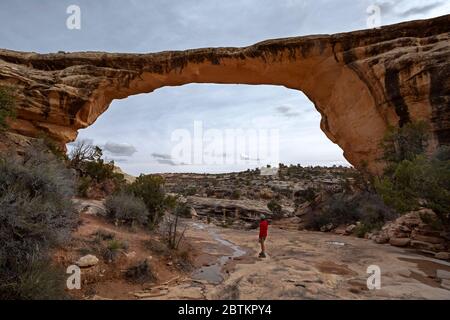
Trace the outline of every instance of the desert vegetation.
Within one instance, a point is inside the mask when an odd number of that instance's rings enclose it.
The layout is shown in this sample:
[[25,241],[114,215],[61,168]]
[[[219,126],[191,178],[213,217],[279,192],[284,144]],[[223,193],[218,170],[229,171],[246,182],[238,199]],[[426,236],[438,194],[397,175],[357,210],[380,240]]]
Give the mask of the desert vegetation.
[[7,120],[15,117],[16,113],[16,109],[14,96],[12,92],[13,90],[12,88],[6,87],[0,87],[0,130],[5,130],[7,127]]
[[71,199],[74,194],[74,173],[69,169],[49,151],[41,141],[37,141],[25,150],[23,157],[19,157],[11,155],[0,159],[0,222],[0,239],[2,244],[0,248],[0,297],[5,299],[33,299],[60,298],[64,296],[64,281],[59,281],[64,274],[61,270],[57,271],[49,258],[49,249],[66,243],[70,238],[72,230],[76,225],[77,215],[72,205]]
[[420,207],[426,207],[434,210],[445,224],[449,225],[450,199],[450,148],[446,146],[439,147],[432,155],[427,154],[428,129],[426,124],[422,122],[410,123],[399,129],[391,128],[383,140],[384,158],[388,163],[383,177],[375,179],[375,188],[382,197],[386,204],[390,206],[400,213],[416,210]]
[[69,166],[77,172],[77,192],[79,196],[94,198],[98,197],[102,198],[110,194],[121,187],[125,182],[123,174],[115,172],[114,161],[106,161],[102,158],[103,153],[101,148],[93,145],[86,141],[78,141],[73,147],[69,155]]

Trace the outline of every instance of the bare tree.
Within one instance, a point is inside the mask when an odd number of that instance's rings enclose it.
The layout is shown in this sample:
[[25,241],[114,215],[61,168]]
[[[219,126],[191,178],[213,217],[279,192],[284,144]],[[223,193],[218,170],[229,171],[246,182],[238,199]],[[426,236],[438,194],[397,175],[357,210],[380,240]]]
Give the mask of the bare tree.
[[168,243],[171,248],[176,250],[178,249],[181,242],[184,237],[187,228],[186,225],[181,233],[178,230],[179,218],[183,209],[185,208],[183,207],[184,206],[179,204],[175,209],[174,213],[175,217],[173,218],[169,218],[167,222],[166,231],[166,236]]
[[81,170],[81,164],[85,161],[93,161],[100,158],[102,155],[102,150],[97,146],[92,145],[89,141],[85,140],[81,140],[74,144],[73,148],[70,153],[69,156],[71,167],[77,170]]

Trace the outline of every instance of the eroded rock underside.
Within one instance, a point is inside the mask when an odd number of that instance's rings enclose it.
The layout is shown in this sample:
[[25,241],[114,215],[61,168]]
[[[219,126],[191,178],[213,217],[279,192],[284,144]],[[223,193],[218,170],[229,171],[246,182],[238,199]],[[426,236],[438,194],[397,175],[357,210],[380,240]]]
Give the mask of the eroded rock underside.
[[400,126],[408,122],[422,119],[431,123],[431,148],[444,144],[450,144],[450,39],[450,14],[433,19],[408,22],[376,29],[331,35],[322,35],[269,40],[245,48],[212,48],[144,54],[132,54],[93,52],[60,53],[42,54],[0,50],[0,85],[12,85],[17,89],[18,115],[11,127],[12,132],[28,137],[35,137],[45,133],[61,143],[72,141],[77,137],[77,130],[91,125],[108,107],[113,99],[122,99],[134,94],[147,93],[164,86],[176,86],[191,83],[253,84],[279,85],[303,91],[310,99],[322,116],[321,128],[329,138],[340,146],[349,162],[358,167],[367,164],[371,173],[379,173],[383,165],[379,160],[381,151],[379,143],[389,125]]

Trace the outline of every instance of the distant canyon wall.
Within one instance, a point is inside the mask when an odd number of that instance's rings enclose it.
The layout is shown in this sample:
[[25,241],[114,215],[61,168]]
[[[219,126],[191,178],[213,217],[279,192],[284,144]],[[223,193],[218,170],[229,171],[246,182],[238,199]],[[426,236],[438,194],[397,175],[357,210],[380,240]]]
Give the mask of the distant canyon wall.
[[165,86],[176,86],[192,83],[278,85],[304,92],[322,115],[321,128],[328,138],[343,149],[345,158],[356,167],[366,166],[374,174],[380,173],[383,165],[379,160],[381,153],[379,143],[389,125],[398,126],[421,119],[430,123],[432,147],[450,143],[450,14],[438,18],[403,23],[375,29],[330,35],[319,35],[270,40],[242,48],[211,48],[142,54],[87,52],[41,54],[0,49],[0,85],[11,85],[16,88],[18,107],[17,118],[11,125],[11,131],[32,138],[43,132],[62,143],[73,142],[79,129],[88,127],[105,111],[114,99],[123,99],[131,95],[150,92]]

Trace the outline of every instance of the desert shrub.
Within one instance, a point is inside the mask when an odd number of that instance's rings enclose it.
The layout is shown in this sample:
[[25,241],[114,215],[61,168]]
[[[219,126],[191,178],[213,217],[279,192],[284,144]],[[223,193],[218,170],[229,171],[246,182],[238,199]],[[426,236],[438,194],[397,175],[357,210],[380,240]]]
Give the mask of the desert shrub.
[[102,157],[102,150],[97,146],[92,145],[89,141],[85,140],[81,140],[74,144],[72,149],[69,154],[70,166],[76,170],[82,172],[84,163],[90,161],[96,161]]
[[166,195],[164,199],[164,207],[169,210],[175,210],[179,205],[179,196],[177,195]]
[[115,165],[113,161],[109,162],[106,162],[102,159],[98,159],[95,161],[89,161],[84,164],[84,169],[85,175],[93,179],[97,182],[103,182],[108,179],[112,180],[116,180],[120,182],[120,180],[124,179],[123,174],[118,173],[114,172]]
[[386,133],[382,141],[383,155],[383,159],[391,163],[397,163],[403,160],[412,160],[416,156],[424,153],[427,145],[428,131],[429,127],[426,123],[422,121],[406,123],[402,128],[390,127]]
[[175,215],[177,215],[181,217],[190,218],[191,216],[191,207],[189,206],[185,203],[178,203],[174,210]]
[[68,157],[70,167],[76,170],[78,176],[77,179],[77,193],[79,196],[86,197],[91,187],[98,186],[105,188],[100,188],[107,194],[111,194],[111,191],[105,191],[108,182],[112,183],[113,190],[118,190],[124,187],[125,183],[124,175],[115,171],[115,165],[113,161],[108,162],[102,159],[103,153],[101,148],[93,145],[86,141],[80,141],[74,145]]
[[187,272],[192,271],[193,267],[193,263],[189,253],[189,250],[181,250],[177,252],[176,251],[175,260],[176,264],[179,266],[182,271]]
[[370,232],[375,229],[379,229],[379,227],[377,226],[373,226],[369,224],[359,223],[355,228],[353,232],[356,236],[360,238],[364,238],[366,234]]
[[126,242],[115,239],[107,241],[107,244],[102,253],[102,255],[105,261],[110,262],[114,262],[117,258],[120,252],[127,251],[129,247],[128,243]]
[[160,255],[164,255],[168,254],[170,250],[169,249],[168,245],[164,242],[159,241],[152,239],[145,241],[144,246],[156,254]]
[[142,225],[147,223],[149,215],[147,208],[143,200],[130,193],[124,192],[126,191],[122,191],[106,198],[105,205],[107,213],[107,217],[122,224],[131,225]]
[[115,234],[115,233],[107,231],[108,230],[99,229],[93,234],[96,240],[97,239],[100,241],[110,240],[114,240],[116,235]]
[[[0,297],[23,299],[45,297],[45,292],[39,292],[39,285],[35,291],[26,294],[23,290],[27,287],[23,281],[37,273],[45,273],[44,267],[51,267],[47,262],[49,249],[62,244],[69,239],[72,228],[76,225],[77,217],[71,201],[74,191],[72,170],[70,170],[40,143],[36,142],[25,151],[22,158],[10,157],[0,159],[0,244],[0,284],[1,282]],[[38,264],[37,260],[46,262],[42,265]],[[52,283],[42,283],[43,287]],[[29,268],[23,268],[28,264]]]
[[[424,155],[420,155],[411,160],[403,160],[397,164],[391,173],[375,180],[375,186],[377,191],[383,198],[386,204],[394,208],[401,213],[416,209],[420,206],[426,205],[442,216],[450,212],[450,186],[448,182],[450,179],[450,160],[440,160],[436,157],[429,159]],[[447,217],[442,218],[447,219]]]
[[84,177],[78,177],[77,181],[77,185],[76,187],[77,191],[77,195],[83,197],[87,197],[88,192],[90,187],[92,184],[92,180],[91,178],[87,176],[82,176]]
[[241,195],[241,192],[237,189],[235,189],[232,191],[231,198],[236,200],[240,199]]
[[295,196],[297,204],[298,203],[302,203],[306,201],[310,202],[314,200],[316,196],[317,192],[314,188],[310,187],[306,188],[308,189],[303,190],[299,190],[295,192]]
[[279,202],[274,199],[272,199],[267,205],[268,209],[276,216],[277,216],[281,215],[282,211],[282,207],[279,203]]
[[189,187],[185,189],[184,188],[183,195],[188,196],[194,196],[198,191],[196,187],[194,186],[189,186]]
[[166,206],[166,200],[164,188],[164,180],[162,176],[156,175],[145,175],[141,174],[128,188],[128,190],[137,197],[141,199],[144,203],[149,213],[148,216],[148,225],[152,228],[156,226],[159,222],[164,213]]
[[156,281],[157,278],[152,269],[151,266],[147,260],[143,260],[143,261],[134,266],[129,267],[125,272],[125,276],[129,281],[139,283],[152,282]]
[[22,264],[17,267],[17,273],[20,275],[13,281],[0,284],[0,297],[3,299],[40,300],[44,300],[67,299],[68,297],[65,291],[66,276],[64,270],[52,265],[49,259],[42,259],[42,257],[32,256],[27,262]]
[[179,232],[179,216],[180,218],[179,212],[176,211],[174,217],[169,217],[165,222],[163,226],[163,231],[164,239],[168,245],[170,249],[174,249],[177,250],[184,237],[185,231],[186,231],[186,227],[184,227],[183,231]]
[[318,212],[314,212],[305,224],[308,229],[318,230],[322,227],[330,224],[335,227],[340,225],[354,223],[358,222],[366,228],[371,230],[378,229],[386,222],[394,218],[395,214],[390,208],[386,206],[378,195],[368,192],[362,192],[351,197],[342,193],[332,195],[326,200]]
[[438,217],[436,217],[436,218],[428,214],[420,213],[420,217],[423,222],[428,225],[431,226],[432,229],[436,231],[441,231],[443,228],[443,221]]
[[401,128],[390,128],[382,143],[384,158],[387,162],[387,166],[383,176],[375,179],[374,183],[376,191],[380,194],[386,204],[394,208],[397,212],[402,213],[425,206],[434,210],[445,225],[450,224],[449,214],[450,210],[450,168],[450,147],[446,146],[440,147],[431,157],[426,154],[426,150],[428,135],[428,127],[424,122],[408,123]]
[[4,130],[7,126],[7,119],[10,118],[14,118],[16,114],[15,107],[15,100],[11,89],[4,87],[0,87],[0,130]]
[[46,134],[40,134],[38,138],[45,147],[58,159],[63,161],[67,161],[68,157],[61,145],[59,144],[52,138]]

